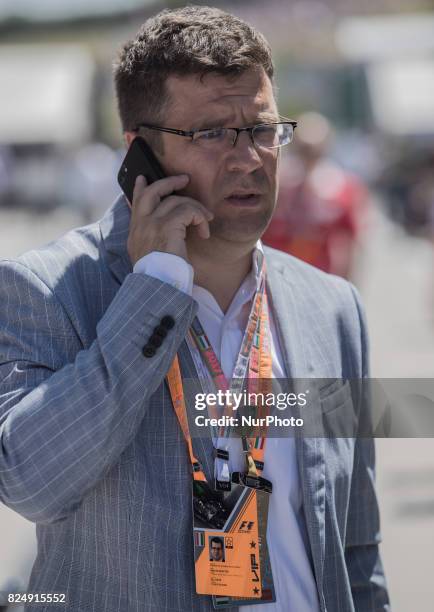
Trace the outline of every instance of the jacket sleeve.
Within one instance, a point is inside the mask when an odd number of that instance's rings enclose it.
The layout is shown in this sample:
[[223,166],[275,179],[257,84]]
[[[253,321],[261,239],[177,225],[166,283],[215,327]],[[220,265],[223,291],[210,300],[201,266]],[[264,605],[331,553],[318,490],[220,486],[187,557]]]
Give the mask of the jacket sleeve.
[[[83,498],[118,461],[122,453],[132,441],[146,412],[149,398],[162,382],[194,316],[197,306],[191,297],[169,285],[146,275],[129,274],[97,326],[96,338],[87,350],[83,350],[75,328],[53,291],[22,263],[9,262],[0,264],[0,501],[33,522],[53,522],[63,518],[79,506]],[[147,358],[142,351],[154,328],[166,314],[173,317],[175,324],[153,357]]]
[[[375,445],[372,437],[358,437],[355,442],[354,463],[352,477],[347,526],[345,554],[347,568],[356,612],[391,612],[386,582],[379,550],[379,545],[381,541],[379,510],[375,487]],[[353,293],[356,303],[360,322],[361,336],[362,366],[362,377],[366,379],[369,375],[368,354],[368,347],[365,318],[357,291],[353,287]],[[361,410],[370,410],[369,405],[361,405]]]

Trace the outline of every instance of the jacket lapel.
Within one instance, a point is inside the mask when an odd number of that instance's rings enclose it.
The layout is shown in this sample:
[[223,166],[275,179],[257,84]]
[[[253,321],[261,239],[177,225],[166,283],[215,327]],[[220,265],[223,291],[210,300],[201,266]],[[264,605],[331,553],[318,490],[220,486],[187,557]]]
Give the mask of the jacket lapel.
[[[318,377],[308,346],[315,346],[315,339],[310,337],[311,328],[304,315],[310,304],[299,301],[305,293],[297,287],[297,273],[291,274],[291,266],[278,263],[267,248],[264,249],[267,265],[267,288],[288,378],[294,378],[295,392],[307,390],[306,384],[302,379]],[[324,438],[295,437],[297,459],[303,498],[304,511],[318,590],[319,594],[323,593],[323,574],[325,550],[325,466],[324,455],[325,445]],[[320,414],[319,402],[314,402],[312,408]],[[320,595],[321,607],[325,605]]]

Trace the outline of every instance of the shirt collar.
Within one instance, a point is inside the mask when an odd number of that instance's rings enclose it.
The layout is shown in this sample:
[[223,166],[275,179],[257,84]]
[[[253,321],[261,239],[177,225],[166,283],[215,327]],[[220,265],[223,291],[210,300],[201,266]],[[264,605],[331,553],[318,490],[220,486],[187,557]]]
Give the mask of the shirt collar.
[[262,273],[264,262],[264,255],[263,246],[260,240],[258,240],[253,251],[252,256],[252,267],[250,272],[245,279],[241,286],[242,287],[247,290],[246,293],[248,292],[248,299],[251,299],[256,291],[260,289]]
[[[262,243],[258,240],[252,254],[252,267],[250,272],[245,278],[233,300],[233,304],[237,309],[248,302],[252,300],[255,294],[260,288],[262,275],[262,271],[264,263],[264,253]],[[231,306],[228,312],[232,311],[232,304]]]
[[255,246],[252,257],[252,269],[251,274],[254,275],[256,289],[259,290],[261,282],[262,272],[264,264],[264,252],[262,243],[259,239]]

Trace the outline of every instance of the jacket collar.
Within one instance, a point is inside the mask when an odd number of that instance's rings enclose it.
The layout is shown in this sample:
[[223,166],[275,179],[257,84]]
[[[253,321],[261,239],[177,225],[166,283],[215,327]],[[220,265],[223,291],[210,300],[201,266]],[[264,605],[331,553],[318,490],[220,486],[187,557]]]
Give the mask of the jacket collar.
[[127,274],[133,271],[127,250],[127,242],[129,230],[130,218],[130,208],[124,196],[120,195],[104,216],[99,223],[102,241],[108,264],[117,281],[121,284]]

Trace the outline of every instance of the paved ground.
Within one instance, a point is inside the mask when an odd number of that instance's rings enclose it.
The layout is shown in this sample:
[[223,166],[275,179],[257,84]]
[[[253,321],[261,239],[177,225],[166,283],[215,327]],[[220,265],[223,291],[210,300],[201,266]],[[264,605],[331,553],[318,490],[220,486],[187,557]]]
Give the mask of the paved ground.
[[[376,377],[405,378],[434,378],[434,252],[427,242],[405,236],[402,231],[377,215],[374,231],[370,237],[367,253],[359,283],[366,307],[371,341],[372,375]],[[433,609],[434,591],[432,552],[434,548],[434,439],[386,440],[377,440],[378,473],[378,487],[382,516],[383,545],[382,551],[390,588],[394,612],[424,612]]]
[[[357,281],[366,305],[371,338],[372,358],[372,374],[377,377],[434,377],[434,305],[432,288],[434,283],[434,254],[425,242],[406,236],[376,213]],[[378,486],[381,506],[384,542],[383,554],[395,612],[431,611],[434,598],[434,582],[431,576],[434,541],[434,440],[378,440]],[[30,217],[25,214],[0,211],[0,256],[13,256],[33,246],[47,242],[78,222],[74,215],[58,212],[49,217]],[[25,551],[32,550],[33,526],[0,506],[0,576],[17,571],[26,572]]]

